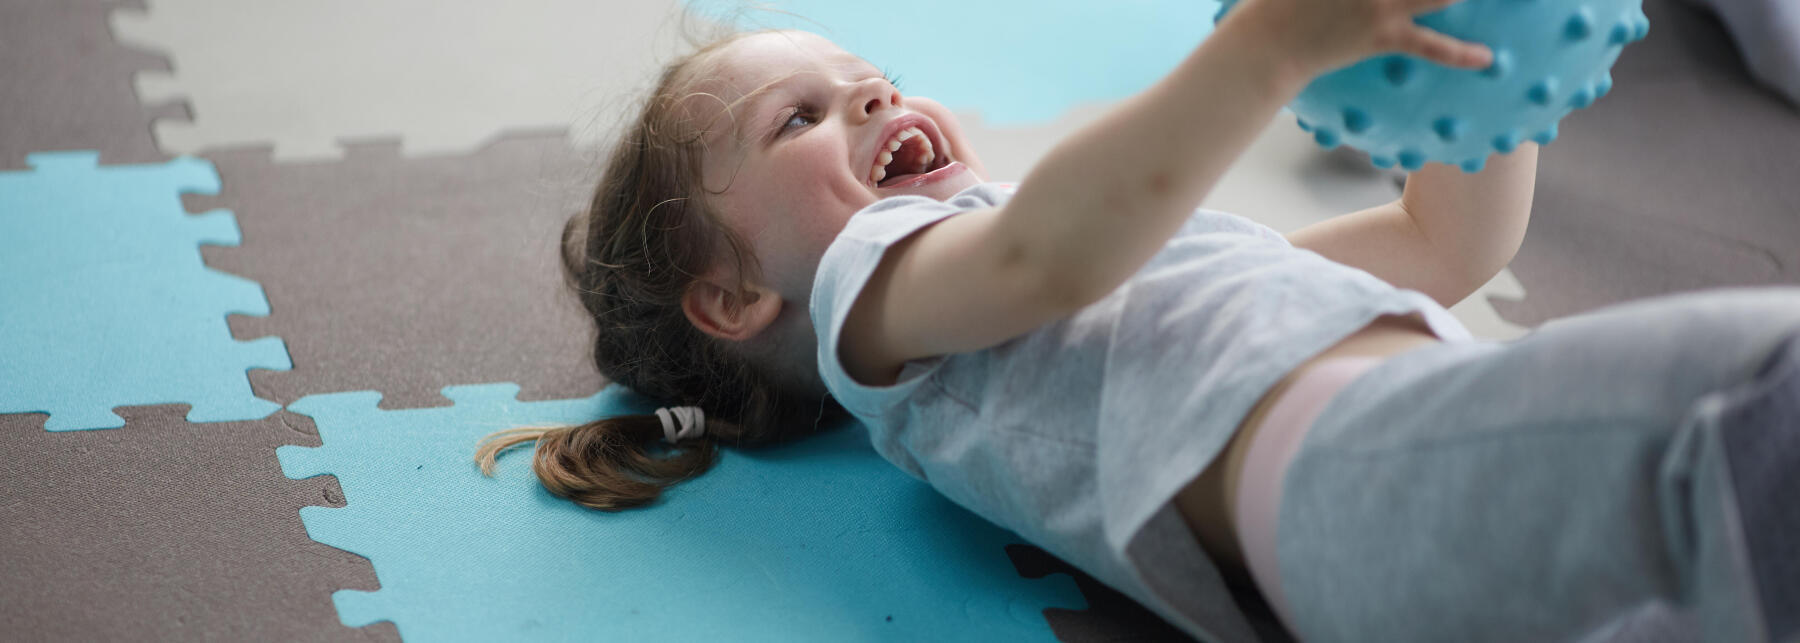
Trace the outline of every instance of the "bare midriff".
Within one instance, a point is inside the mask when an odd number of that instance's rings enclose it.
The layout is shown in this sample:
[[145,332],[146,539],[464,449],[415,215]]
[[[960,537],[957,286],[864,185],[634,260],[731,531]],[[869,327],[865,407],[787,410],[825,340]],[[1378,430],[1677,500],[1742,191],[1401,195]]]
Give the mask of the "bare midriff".
[[1341,357],[1387,357],[1428,344],[1442,342],[1414,312],[1403,316],[1383,316],[1300,365],[1277,382],[1252,408],[1220,455],[1200,474],[1177,493],[1174,502],[1201,545],[1227,575],[1248,579],[1241,547],[1237,540],[1235,526],[1237,486],[1242,474],[1244,458],[1256,432],[1271,409],[1297,378],[1319,363]]

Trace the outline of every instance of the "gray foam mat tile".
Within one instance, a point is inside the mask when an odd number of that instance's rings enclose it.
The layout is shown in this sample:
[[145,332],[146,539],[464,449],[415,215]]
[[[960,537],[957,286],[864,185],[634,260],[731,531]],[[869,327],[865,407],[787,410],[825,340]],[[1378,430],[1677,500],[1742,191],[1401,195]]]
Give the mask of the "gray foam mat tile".
[[1703,288],[1800,282],[1800,142],[1800,113],[1751,81],[1721,25],[1706,12],[1665,0],[1645,1],[1654,25],[1650,37],[1626,50],[1614,70],[1616,84],[1611,94],[1564,119],[1559,139],[1542,149],[1532,221],[1512,268],[1529,294],[1519,302],[1495,301],[1495,308],[1510,320],[1527,325],[1630,299]]
[[1696,6],[1693,0],[1643,0],[1643,8],[1652,25],[1649,38],[1626,47],[1612,70],[1616,80],[1629,79],[1640,81],[1693,77],[1700,74],[1719,76],[1721,81],[1738,85],[1754,84],[1723,24],[1707,9]]
[[[1526,287],[1527,296],[1518,302],[1494,301],[1495,308],[1519,323],[1534,325],[1559,317],[1618,302],[1669,293],[1732,285],[1791,283],[1800,278],[1793,270],[1794,250],[1782,254],[1723,235],[1700,220],[1678,223],[1659,221],[1645,208],[1577,189],[1540,189],[1534,207],[1534,220],[1512,269]],[[1695,219],[1704,219],[1704,212],[1690,212]],[[1800,239],[1792,232],[1786,238]]]
[[320,443],[307,418],[284,414],[253,421],[194,424],[185,421],[186,405],[119,407],[127,426],[113,430],[45,432],[43,414],[0,414],[0,566],[0,640],[197,640],[398,641],[398,633],[389,622],[353,630],[340,624],[330,593],[341,588],[376,589],[375,572],[365,558],[311,541],[296,512],[307,505],[344,505],[336,481],[326,476],[297,481],[285,478],[274,455],[277,445]]
[[0,169],[27,169],[26,152],[83,149],[99,150],[102,164],[154,162],[166,158],[154,144],[150,123],[155,118],[187,116],[184,105],[170,104],[148,109],[140,105],[132,85],[132,75],[140,70],[167,69],[167,62],[156,55],[117,44],[108,29],[108,14],[122,3],[97,0],[73,0],[58,2],[29,0],[0,3],[0,61],[5,61],[5,80],[0,82],[0,115]]
[[271,162],[268,148],[214,151],[204,155],[215,163],[224,185],[219,195],[190,197],[188,205],[201,209],[221,207],[233,210],[244,235],[241,247],[203,249],[209,266],[261,282],[272,310],[265,318],[234,316],[229,320],[237,337],[282,336],[295,366],[291,371],[251,371],[250,378],[257,395],[285,404],[308,394],[356,390],[382,391],[382,408],[414,408],[449,404],[438,392],[443,386],[508,381],[521,385],[523,400],[589,396],[604,384],[591,363],[592,324],[563,280],[558,248],[562,225],[592,191],[592,153],[570,147],[561,132],[500,138],[472,155],[402,159],[395,141],[348,144],[345,159],[319,162]]

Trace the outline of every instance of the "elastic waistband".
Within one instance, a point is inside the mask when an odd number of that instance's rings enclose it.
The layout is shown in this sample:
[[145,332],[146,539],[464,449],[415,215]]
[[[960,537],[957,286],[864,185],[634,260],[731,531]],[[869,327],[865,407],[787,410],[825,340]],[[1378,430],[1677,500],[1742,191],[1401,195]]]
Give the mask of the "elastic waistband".
[[1292,632],[1296,630],[1280,586],[1275,536],[1283,473],[1302,442],[1307,430],[1335,394],[1366,371],[1383,362],[1387,358],[1358,356],[1332,359],[1318,363],[1300,375],[1270,409],[1248,448],[1236,492],[1235,530],[1249,570],[1269,605]]

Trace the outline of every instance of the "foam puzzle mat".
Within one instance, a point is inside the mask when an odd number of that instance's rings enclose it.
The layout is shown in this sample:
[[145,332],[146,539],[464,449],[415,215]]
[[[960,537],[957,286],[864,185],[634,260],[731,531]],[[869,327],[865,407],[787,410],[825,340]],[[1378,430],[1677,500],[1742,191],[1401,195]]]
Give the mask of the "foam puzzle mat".
[[897,640],[1055,640],[1040,613],[1045,607],[1083,608],[1083,599],[1065,575],[1030,581],[1019,576],[1003,552],[1013,535],[963,511],[879,458],[858,426],[846,424],[795,444],[725,455],[711,472],[675,488],[654,508],[613,514],[587,510],[547,494],[530,473],[529,452],[503,456],[496,479],[482,477],[469,456],[471,445],[490,431],[519,426],[572,424],[603,416],[654,411],[657,405],[612,387],[587,399],[518,402],[516,384],[447,387],[453,407],[380,411],[376,392],[353,392],[306,397],[288,408],[317,422],[323,447],[282,447],[277,454],[290,478],[333,473],[344,487],[345,508],[302,508],[300,516],[315,540],[370,557],[382,584],[379,592],[341,591],[334,596],[341,618],[350,627],[391,619],[404,637],[426,640],[491,640],[517,637],[753,641],[888,639]]
[[[584,510],[541,489],[523,449],[502,454],[496,478],[483,477],[471,460],[478,436],[519,425],[576,423],[656,405],[602,379],[591,365],[591,323],[561,279],[557,244],[563,221],[586,206],[616,126],[663,61],[684,50],[683,26],[800,27],[825,34],[955,112],[995,180],[1018,180],[1062,138],[1161,76],[1210,32],[1216,3],[1161,0],[1079,4],[926,2],[906,10],[812,0],[588,2],[189,0],[0,0],[0,290],[0,601],[0,639],[373,641],[544,640],[1190,641],[1177,628],[1077,568],[962,509],[880,459],[854,422],[793,443],[723,451],[714,470],[671,488],[656,505],[617,514]],[[1480,337],[1513,338],[1547,320],[1643,296],[1714,287],[1800,282],[1800,112],[1751,80],[1723,25],[1693,2],[1644,0],[1653,33],[1620,56],[1612,93],[1564,121],[1558,141],[1542,150],[1531,227],[1513,264],[1451,311]],[[1273,121],[1201,205],[1245,215],[1283,232],[1398,197],[1403,173],[1379,170],[1347,150],[1323,151],[1284,114]],[[1697,640],[1686,613],[1654,604],[1589,636],[1594,643]],[[1231,586],[1262,641],[1290,640],[1250,587]]]

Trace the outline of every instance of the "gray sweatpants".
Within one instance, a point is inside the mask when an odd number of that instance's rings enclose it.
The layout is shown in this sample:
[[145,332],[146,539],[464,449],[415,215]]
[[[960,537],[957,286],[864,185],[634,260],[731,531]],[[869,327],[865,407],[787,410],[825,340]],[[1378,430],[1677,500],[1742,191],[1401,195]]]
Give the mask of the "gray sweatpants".
[[1549,322],[1516,340],[1436,345],[1403,353],[1364,374],[1332,398],[1287,469],[1276,531],[1281,581],[1303,641],[1556,641],[1591,637],[1630,612],[1660,601],[1690,610],[1705,641],[1800,641],[1800,287],[1708,291],[1635,301]]

